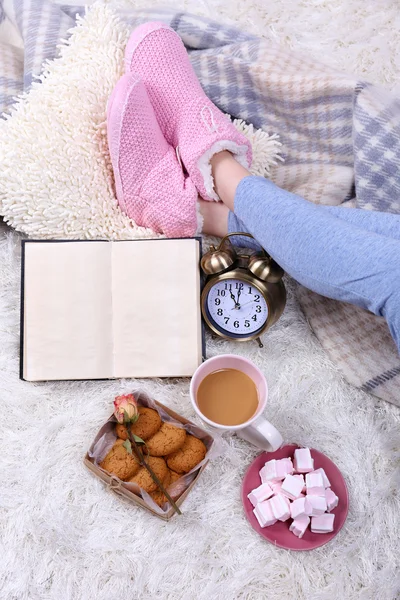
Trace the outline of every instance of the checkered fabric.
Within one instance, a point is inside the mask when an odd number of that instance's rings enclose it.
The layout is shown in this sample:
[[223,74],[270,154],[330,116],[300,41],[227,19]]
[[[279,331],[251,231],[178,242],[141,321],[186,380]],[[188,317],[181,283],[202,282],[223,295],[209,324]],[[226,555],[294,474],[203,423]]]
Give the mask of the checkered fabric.
[[[239,31],[199,17],[169,10],[153,10],[137,12],[133,11],[120,14],[132,27],[149,20],[163,20],[179,33],[190,53],[192,63],[207,95],[224,111],[271,133],[280,133],[285,161],[277,166],[271,178],[276,184],[313,202],[331,205],[347,204],[364,209],[400,213],[400,101],[378,87],[333,70],[310,59]],[[375,317],[327,299],[318,298],[308,293],[300,293],[300,301],[321,343],[338,363],[351,383],[392,402],[396,401],[394,387],[400,366],[400,360],[383,323]],[[0,110],[7,111],[15,95],[28,89],[33,78],[40,73],[43,61],[56,57],[59,40],[68,36],[68,29],[74,26],[74,15],[84,13],[81,7],[53,5],[50,0],[0,0]],[[364,333],[373,329],[375,343],[367,345]],[[350,331],[359,331],[359,336],[350,335]],[[331,316],[341,314],[341,320]]]
[[339,366],[349,383],[388,401],[400,406],[400,362],[396,347],[384,319],[378,317],[356,306],[325,298],[300,286],[298,295],[310,325],[321,343],[328,353],[331,359]]

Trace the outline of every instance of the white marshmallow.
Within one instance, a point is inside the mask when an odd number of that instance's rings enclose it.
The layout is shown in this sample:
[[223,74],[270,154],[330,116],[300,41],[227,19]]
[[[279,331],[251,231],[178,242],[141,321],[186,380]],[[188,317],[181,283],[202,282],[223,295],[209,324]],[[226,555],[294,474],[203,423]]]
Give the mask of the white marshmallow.
[[323,479],[324,487],[327,488],[331,486],[331,484],[323,468],[319,468],[314,471],[314,473],[319,473],[321,474]]
[[259,503],[264,501],[271,497],[274,493],[269,484],[268,483],[264,483],[258,487],[259,488],[254,489],[248,494],[248,498],[254,507]]
[[300,474],[296,474],[292,476],[294,477],[300,481],[302,481],[303,485],[302,492],[305,492],[306,490],[305,482],[304,477],[304,475]]
[[289,528],[290,531],[294,533],[297,537],[302,538],[310,522],[310,518],[307,516],[302,516],[297,518],[296,518],[291,524]]
[[284,521],[290,518],[290,514],[289,501],[282,494],[278,494],[267,501],[270,505],[274,516],[277,520]]
[[333,514],[323,514],[323,515],[312,517],[311,522],[311,531],[314,533],[328,533],[333,531],[335,515]]
[[311,505],[312,509],[311,516],[318,516],[323,514],[327,509],[327,505],[326,498],[321,496],[311,496],[307,495],[306,497],[309,502]]
[[282,482],[280,481],[278,482],[271,482],[270,485],[273,491],[274,495],[280,494],[282,486]]
[[266,483],[280,479],[277,474],[277,466],[276,464],[277,462],[274,458],[273,460],[267,461],[259,472],[262,483]]
[[304,498],[299,498],[293,501],[290,506],[290,510],[292,519],[295,519],[302,516],[310,516],[312,512],[312,506],[305,496]]
[[311,472],[306,474],[306,487],[307,495],[321,496],[325,496],[325,489],[322,474],[320,473]]
[[253,510],[253,512],[258,522],[262,528],[273,525],[278,520],[274,516],[272,511],[272,507],[270,506],[269,501],[265,501],[258,504]]
[[287,497],[291,500],[294,500],[299,497],[303,488],[303,482],[296,478],[292,475],[287,475],[283,482],[281,490],[281,494]]
[[283,480],[287,474],[293,473],[293,464],[291,458],[285,458],[277,460],[274,459],[266,462],[264,466],[260,471],[260,478],[263,483]]
[[292,474],[294,471],[293,464],[291,458],[284,458],[276,461],[276,466],[277,476],[278,478],[283,480],[286,476],[288,474]]
[[338,498],[334,492],[329,488],[327,488],[326,491],[326,496],[327,508],[328,512],[329,512],[338,506],[339,499]]
[[314,467],[314,461],[308,448],[300,448],[295,450],[294,455],[294,470],[298,473],[307,473],[313,471]]

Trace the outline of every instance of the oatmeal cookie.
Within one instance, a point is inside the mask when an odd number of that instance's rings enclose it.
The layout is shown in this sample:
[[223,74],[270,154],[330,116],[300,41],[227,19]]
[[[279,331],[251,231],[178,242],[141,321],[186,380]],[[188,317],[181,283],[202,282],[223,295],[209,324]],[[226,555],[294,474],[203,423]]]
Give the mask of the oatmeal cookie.
[[105,458],[100,464],[100,467],[109,472],[124,480],[135,475],[140,470],[140,466],[134,455],[129,454],[123,445],[124,441],[122,439],[118,439]]
[[171,472],[167,467],[167,473],[163,480],[162,479],[163,486],[167,489],[171,484]]
[[168,500],[164,494],[161,490],[155,490],[149,494],[154,501],[158,506],[162,507],[164,503],[168,501]]
[[[138,407],[139,417],[137,421],[130,426],[131,432],[142,439],[146,440],[154,435],[161,427],[161,418],[157,411],[153,409],[145,407]],[[126,425],[117,423],[115,428],[117,436],[125,441],[128,436],[127,434]]]
[[182,477],[182,475],[170,469],[171,482],[169,483],[173,484],[176,481]]
[[[149,493],[154,491],[158,489],[156,484],[153,480],[151,476],[145,467],[140,467],[137,473],[126,481],[130,482],[135,483],[144,490]],[[168,473],[168,468],[164,459],[162,458],[149,456],[146,460],[154,472],[157,477],[162,481],[164,480]]]
[[[164,494],[161,490],[158,489],[150,493],[150,495],[155,502],[160,506],[161,506],[166,502],[168,502],[168,500]],[[167,491],[173,481],[172,480],[172,473],[169,469],[167,475],[163,481],[163,484]],[[179,477],[181,477],[177,474],[174,474]]]
[[169,468],[178,473],[187,473],[197,465],[200,461],[204,459],[207,450],[203,442],[199,439],[191,435],[187,435],[184,443],[181,448],[167,457],[167,463]]
[[152,456],[156,456],[156,457],[168,455],[178,450],[184,444],[186,436],[186,431],[182,428],[177,427],[167,422],[163,422],[158,432],[146,441],[148,453]]

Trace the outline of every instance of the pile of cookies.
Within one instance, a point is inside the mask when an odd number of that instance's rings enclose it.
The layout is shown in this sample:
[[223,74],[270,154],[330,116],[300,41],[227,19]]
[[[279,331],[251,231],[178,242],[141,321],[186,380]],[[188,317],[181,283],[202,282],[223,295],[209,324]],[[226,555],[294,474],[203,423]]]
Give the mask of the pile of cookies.
[[[143,452],[147,454],[146,460],[167,490],[179,478],[190,471],[205,458],[207,448],[201,440],[187,433],[185,429],[176,426],[168,422],[163,422],[158,412],[154,409],[139,406],[139,419],[134,423],[130,425],[131,433],[146,441],[146,445],[141,447]],[[167,501],[165,496],[158,488],[145,467],[140,466],[134,454],[129,454],[123,445],[128,436],[126,425],[116,423],[115,432],[118,438],[114,445],[99,466],[124,481],[135,483],[148,493],[160,507]]]

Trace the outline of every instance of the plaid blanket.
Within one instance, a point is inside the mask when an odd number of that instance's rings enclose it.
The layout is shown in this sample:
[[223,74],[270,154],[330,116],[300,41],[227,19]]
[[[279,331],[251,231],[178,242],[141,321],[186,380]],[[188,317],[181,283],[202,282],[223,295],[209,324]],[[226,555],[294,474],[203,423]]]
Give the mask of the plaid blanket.
[[[276,167],[271,179],[278,185],[316,203],[335,205],[339,204],[372,210],[400,213],[400,100],[378,87],[331,69],[297,53],[290,52],[235,29],[195,16],[170,10],[126,11],[119,15],[133,27],[147,20],[162,20],[174,28],[181,36],[190,53],[192,63],[207,95],[224,111],[271,133],[279,133],[285,161]],[[0,0],[0,111],[7,111],[17,93],[28,90],[33,78],[40,73],[43,62],[57,56],[57,45],[74,25],[76,14],[85,12],[81,6],[54,5],[50,0]],[[400,361],[393,345],[387,353],[378,351],[383,339],[388,349],[386,325],[369,314],[375,335],[362,343],[354,334],[349,339],[346,326],[336,335],[332,316],[332,306],[302,290],[300,297],[302,305],[321,342],[340,365],[351,382],[388,400],[399,403],[396,390],[400,376]],[[352,331],[365,327],[365,318],[356,311],[351,313]],[[343,344],[347,345],[347,356],[367,356],[368,360],[355,368],[354,362],[343,358]]]

